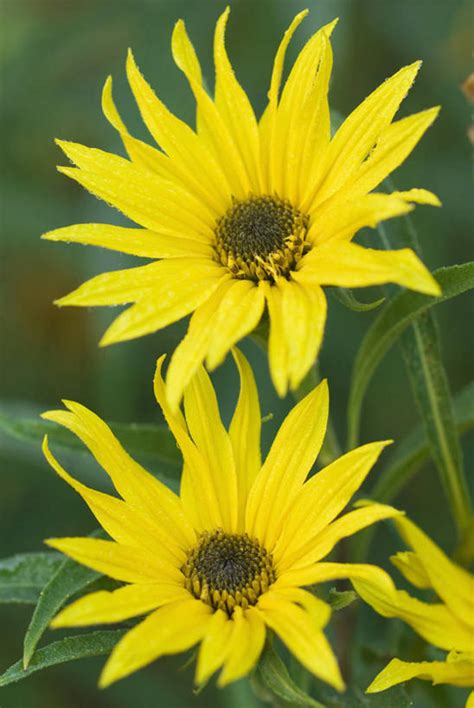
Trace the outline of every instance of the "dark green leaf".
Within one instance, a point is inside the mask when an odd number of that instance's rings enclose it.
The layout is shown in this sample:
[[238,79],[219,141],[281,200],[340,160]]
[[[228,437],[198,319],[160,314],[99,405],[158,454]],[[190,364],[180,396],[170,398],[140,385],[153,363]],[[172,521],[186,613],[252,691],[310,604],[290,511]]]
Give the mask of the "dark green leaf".
[[83,658],[98,656],[108,654],[125,633],[123,630],[112,630],[108,631],[96,631],[88,634],[70,637],[50,644],[36,652],[27,669],[25,669],[21,660],[17,662],[5,671],[0,677],[0,686],[4,686],[21,680],[40,670],[59,664]]
[[321,704],[303,691],[293,682],[284,663],[272,647],[268,644],[264,650],[255,671],[255,678],[265,690],[287,703],[296,706],[305,706],[315,708],[323,708]]
[[[139,458],[145,458],[155,463],[158,467],[158,473],[160,464],[166,465],[166,472],[170,471],[174,476],[179,477],[182,465],[182,459],[181,454],[172,435],[167,426],[151,424],[135,424],[109,423],[112,430],[130,455]],[[26,442],[37,444],[41,442],[46,433],[51,443],[65,450],[76,453],[87,453],[87,450],[78,438],[65,428],[54,423],[37,418],[25,418],[7,414],[3,411],[0,415],[0,428],[2,432]]]
[[353,686],[349,687],[343,695],[337,694],[329,689],[323,688],[321,695],[323,699],[329,708],[410,708],[413,704],[403,685],[397,685],[390,689],[376,694],[366,694],[359,688]]
[[470,511],[469,494],[464,475],[461,448],[455,424],[449,385],[442,361],[437,325],[431,313],[427,312],[415,320],[410,331],[404,334],[401,342],[403,355],[409,374],[415,398],[421,415],[432,456],[437,467],[452,514],[461,535],[470,523]]
[[332,291],[335,296],[344,306],[353,311],[358,312],[367,312],[377,308],[385,301],[385,296],[374,301],[367,303],[362,302],[358,300],[350,289],[342,288],[333,288]]
[[19,603],[36,604],[41,591],[63,562],[63,557],[57,553],[49,552],[19,554],[12,557],[0,560],[0,603]]
[[335,588],[331,588],[328,596],[327,600],[333,610],[336,611],[343,609],[353,603],[358,597],[357,593],[353,591],[337,591]]
[[52,619],[69,598],[85,589],[101,575],[67,558],[61,563],[56,572],[42,591],[25,636],[23,659],[25,669],[29,666],[38,643]]
[[376,369],[383,357],[406,328],[421,314],[433,306],[457,296],[474,287],[474,262],[438,269],[434,274],[441,286],[443,293],[439,298],[424,295],[409,291],[404,291],[395,296],[382,310],[366,334],[359,349],[353,369],[348,409],[348,447],[352,448],[357,444],[362,404],[367,388]]
[[[408,483],[427,460],[430,454],[429,444],[423,427],[419,425],[409,436],[395,446],[387,466],[370,492],[370,497],[379,502],[389,503],[393,501],[402,488]],[[474,427],[474,380],[461,390],[453,399],[453,408],[456,427],[459,435]],[[356,560],[360,562],[365,559],[376,528],[374,525],[355,537],[353,544]]]

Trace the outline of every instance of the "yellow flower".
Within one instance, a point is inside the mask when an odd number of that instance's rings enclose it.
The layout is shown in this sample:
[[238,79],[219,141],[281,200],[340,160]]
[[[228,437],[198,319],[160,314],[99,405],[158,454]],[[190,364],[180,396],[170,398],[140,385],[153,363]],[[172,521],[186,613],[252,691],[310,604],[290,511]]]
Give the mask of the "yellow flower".
[[[128,456],[105,423],[84,406],[65,401],[67,411],[52,411],[43,416],[75,432],[105,469],[121,499],[90,489],[70,476],[50,453],[46,438],[43,449],[50,464],[82,497],[112,540],[85,538],[52,539],[46,543],[87,566],[127,584],[112,592],[100,591],[84,596],[64,609],[52,622],[57,627],[113,623],[147,614],[115,647],[101,675],[101,686],[106,686],[146,665],[163,655],[181,652],[200,642],[196,673],[196,684],[202,684],[221,668],[218,684],[222,686],[247,674],[255,664],[263,648],[267,628],[274,631],[307,669],[340,691],[344,686],[336,660],[323,631],[330,617],[330,606],[300,586],[316,582],[311,576],[328,565],[320,562],[340,540],[373,523],[400,513],[387,505],[375,505],[339,516],[376,461],[387,442],[370,443],[348,453],[306,480],[324,438],[328,413],[328,389],[325,381],[313,390],[286,417],[263,464],[260,453],[261,414],[255,382],[249,364],[239,351],[233,351],[240,375],[240,393],[228,432],[221,421],[215,393],[207,373],[201,366],[184,393],[184,413],[172,411],[166,397],[159,359],[155,381],[155,394],[183,455],[184,465],[179,498]],[[345,564],[330,564],[344,572]]]
[[110,76],[103,90],[103,110],[108,120],[119,132],[130,160],[71,142],[57,141],[75,166],[58,169],[119,210],[143,228],[129,228],[100,224],[80,224],[45,233],[44,239],[90,244],[155,260],[151,264],[96,276],[56,304],[82,306],[133,304],[115,319],[101,340],[103,346],[159,330],[193,312],[188,332],[172,357],[167,379],[169,401],[175,409],[189,380],[204,360],[210,370],[219,365],[234,344],[254,330],[266,310],[270,318],[269,357],[273,382],[280,396],[298,385],[317,356],[324,333],[327,302],[321,286],[361,287],[390,282],[431,295],[440,294],[439,286],[411,249],[387,251],[364,248],[350,241],[360,229],[411,211],[415,202],[439,206],[439,199],[423,188],[389,194],[371,191],[406,159],[439,111],[435,107],[393,122],[394,116],[415,78],[421,62],[405,67],[388,79],[355,109],[331,139],[327,96],[332,64],[330,37],[336,21],[324,26],[305,44],[281,90],[283,66],[288,42],[307,12],[297,14],[276,52],[266,109],[258,122],[247,96],[236,79],[223,44],[229,9],[217,21],[214,42],[216,80],[214,100],[204,88],[200,64],[181,20],[176,24],[172,40],[173,57],[189,82],[197,107],[197,131],[174,116],[154,93],[141,74],[130,51],[127,62],[127,76],[142,117],[161,152],[130,135],[113,102]]
[[[413,522],[398,516],[395,521],[404,541],[413,550],[396,554],[390,559],[407,580],[417,588],[433,590],[441,600],[430,604],[417,600],[404,591],[397,590],[388,575],[379,569],[371,578],[359,580],[354,576],[353,584],[362,598],[384,617],[398,617],[408,624],[429,643],[449,652],[445,661],[409,662],[394,658],[368,687],[367,692],[378,692],[415,677],[431,681],[435,684],[443,683],[465,687],[474,686],[474,576],[454,563]],[[474,691],[468,701],[474,706]]]

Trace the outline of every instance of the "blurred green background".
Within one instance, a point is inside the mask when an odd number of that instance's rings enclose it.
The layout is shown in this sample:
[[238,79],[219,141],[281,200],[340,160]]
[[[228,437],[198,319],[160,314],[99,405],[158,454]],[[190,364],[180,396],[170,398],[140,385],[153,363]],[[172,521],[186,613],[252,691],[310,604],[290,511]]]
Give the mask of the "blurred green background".
[[[184,322],[144,339],[99,350],[96,343],[117,310],[56,309],[51,302],[92,275],[135,263],[132,258],[98,250],[39,241],[40,233],[75,222],[125,223],[123,218],[54,170],[64,159],[52,141],[59,137],[122,153],[118,137],[100,113],[100,93],[108,73],[113,75],[117,103],[133,133],[148,140],[126,84],[123,64],[130,45],[143,72],[165,102],[181,117],[192,122],[194,106],[186,83],[170,56],[170,37],[175,20],[184,18],[212,85],[212,35],[214,23],[227,3],[221,0],[0,0],[0,38],[2,114],[1,141],[1,411],[31,415],[56,406],[63,397],[79,400],[110,421],[160,421],[160,414],[152,394],[151,381],[157,354],[174,350],[186,327]],[[335,64],[331,90],[332,106],[345,114],[394,70],[419,58],[425,61],[420,75],[401,111],[402,115],[441,103],[440,118],[395,177],[397,188],[426,187],[441,196],[443,209],[418,208],[414,217],[428,265],[431,269],[472,259],[472,219],[471,148],[467,136],[470,108],[459,87],[470,71],[473,5],[467,0],[318,0],[234,0],[228,30],[228,49],[238,75],[259,113],[264,105],[273,56],[282,33],[296,12],[308,6],[312,11],[293,39],[288,58],[292,60],[303,43],[320,25],[339,15],[341,20],[334,34]],[[218,706],[231,699],[235,706],[251,706],[249,697],[240,685],[223,694],[211,688],[193,697],[190,671],[180,671],[182,659],[164,660],[103,693],[95,687],[102,660],[58,667],[0,691],[1,708],[98,708]],[[44,537],[87,534],[96,526],[79,498],[47,467],[36,446],[22,444],[0,438],[0,557],[41,548]],[[399,351],[395,347],[376,374],[364,410],[362,441],[391,437],[401,440],[417,420]],[[375,313],[350,313],[331,297],[328,327],[321,358],[322,371],[329,377],[335,423],[342,440],[345,434],[345,411],[351,365],[362,337]],[[439,307],[444,358],[453,392],[473,379],[472,332],[472,299],[467,294]],[[453,533],[434,467],[429,464],[398,500],[447,550],[451,548]],[[0,606],[0,671],[18,659],[31,608]],[[265,357],[251,342],[244,345],[259,380],[263,415],[272,412],[275,418],[264,426],[266,446],[292,401],[279,401],[270,385]],[[214,376],[226,418],[237,396],[235,374],[229,361]],[[382,560],[398,545],[393,533],[381,527],[371,559]],[[429,695],[413,688],[416,706],[430,705]],[[472,459],[473,435],[464,439],[466,463]],[[447,694],[448,705],[461,705],[460,692]],[[84,475],[98,474],[84,462]],[[386,629],[374,623],[375,634]]]

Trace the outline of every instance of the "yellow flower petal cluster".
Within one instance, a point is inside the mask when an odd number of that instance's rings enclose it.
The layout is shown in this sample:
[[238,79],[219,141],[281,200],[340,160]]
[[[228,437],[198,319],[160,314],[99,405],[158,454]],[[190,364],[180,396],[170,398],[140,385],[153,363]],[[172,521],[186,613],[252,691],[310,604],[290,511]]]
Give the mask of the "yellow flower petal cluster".
[[[344,688],[337,662],[323,631],[330,617],[330,607],[302,586],[324,580],[328,566],[342,577],[349,575],[345,564],[320,562],[340,540],[379,520],[400,515],[397,510],[381,504],[341,514],[388,442],[370,443],[349,452],[315,474],[309,476],[324,439],[328,415],[328,388],[324,380],[291,410],[278,431],[266,459],[261,462],[260,441],[261,414],[256,386],[249,364],[240,352],[233,351],[240,375],[240,393],[228,431],[222,423],[214,390],[206,370],[201,366],[184,393],[184,413],[172,410],[168,403],[159,359],[155,381],[155,394],[185,460],[179,497],[131,458],[101,419],[80,404],[65,400],[66,409],[45,413],[43,417],[66,427],[80,438],[109,476],[119,497],[93,490],[69,475],[52,455],[45,438],[44,451],[50,464],[82,497],[111,539],[65,538],[48,540],[48,544],[83,564],[125,584],[117,590],[89,593],[62,610],[52,623],[57,627],[114,623],[145,615],[117,644],[103,670],[100,683],[103,687],[128,675],[165,654],[179,653],[200,642],[195,679],[199,686],[220,670],[218,685],[224,685],[247,674],[256,663],[263,648],[267,629],[271,629],[310,672],[340,691]],[[371,566],[361,566],[361,573],[370,571]]]
[[224,45],[228,9],[217,21],[214,39],[215,90],[212,98],[204,86],[200,64],[182,21],[177,22],[172,39],[173,58],[188,81],[196,102],[196,131],[172,114],[144,80],[130,51],[126,67],[128,80],[142,117],[159,150],[131,136],[113,101],[110,77],[103,91],[103,112],[121,137],[129,159],[74,143],[57,141],[74,166],[58,169],[119,210],[141,228],[130,228],[101,224],[80,224],[45,233],[44,239],[90,244],[154,260],[147,265],[101,274],[56,302],[76,306],[131,305],[114,320],[101,341],[105,345],[146,335],[192,314],[187,334],[173,355],[167,377],[167,395],[175,411],[185,388],[202,362],[211,370],[220,364],[233,345],[256,328],[265,311],[270,319],[269,358],[273,382],[280,396],[298,385],[317,356],[324,333],[327,305],[322,286],[361,287],[391,282],[434,296],[440,293],[438,284],[411,249],[388,251],[365,248],[351,241],[360,229],[411,211],[414,203],[439,205],[437,197],[422,188],[388,194],[372,191],[406,159],[439,112],[435,107],[395,121],[394,116],[416,77],[421,62],[402,68],[362,101],[331,138],[328,90],[332,66],[331,34],[336,22],[326,25],[306,42],[283,84],[282,77],[287,45],[307,11],[299,13],[288,28],[276,53],[266,107],[259,121],[235,76]]
[[[368,687],[368,692],[379,692],[416,677],[437,684],[443,683],[464,687],[474,687],[474,576],[451,561],[435,543],[411,521],[399,515],[395,522],[402,537],[411,550],[398,553],[390,559],[410,583],[420,589],[430,589],[438,595],[440,601],[433,603],[426,603],[412,597],[404,591],[397,590],[388,575],[380,569],[368,579],[359,579],[354,576],[353,585],[362,598],[384,617],[398,617],[408,624],[429,643],[448,652],[445,661],[410,662],[394,658]],[[470,693],[468,705],[474,704],[474,692]]]

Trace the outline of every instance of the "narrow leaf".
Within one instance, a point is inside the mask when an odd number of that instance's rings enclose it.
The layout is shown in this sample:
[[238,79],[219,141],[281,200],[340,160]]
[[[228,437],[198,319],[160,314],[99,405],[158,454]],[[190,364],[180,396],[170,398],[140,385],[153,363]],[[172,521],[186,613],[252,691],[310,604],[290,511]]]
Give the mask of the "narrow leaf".
[[448,300],[474,288],[474,262],[437,269],[434,274],[442,289],[442,295],[437,298],[409,291],[404,291],[396,295],[382,310],[366,334],[359,349],[353,369],[348,409],[348,448],[351,449],[357,445],[362,404],[369,384],[377,367],[389,349],[407,327],[415,321],[416,317],[435,305]]
[[23,658],[24,668],[28,667],[35,651],[38,643],[49,625],[52,619],[69,598],[85,589],[101,575],[69,559],[65,558],[41,593],[38,603],[35,609],[24,639],[24,649]]
[[413,391],[423,422],[431,453],[437,467],[458,531],[462,534],[470,522],[469,494],[463,471],[463,463],[460,443],[454,421],[449,385],[442,360],[436,322],[430,313],[425,313],[413,323],[412,330],[405,333],[402,338],[402,352],[409,374]]
[[358,597],[357,593],[353,591],[338,591],[334,588],[331,588],[328,596],[327,600],[333,610],[336,611],[341,610],[352,604]]
[[385,302],[385,296],[374,301],[366,303],[359,301],[354,295],[351,289],[345,288],[333,288],[332,291],[336,298],[347,308],[356,312],[367,312],[377,308]]
[[49,552],[31,553],[19,554],[12,557],[0,560],[0,603],[19,603],[36,604],[41,591],[63,562],[63,557],[57,553]]
[[263,652],[255,671],[257,680],[262,684],[264,689],[280,699],[294,706],[306,706],[312,708],[324,708],[320,703],[315,700],[296,685],[291,678],[285,665],[281,659],[271,646],[267,645]]
[[84,658],[108,654],[124,634],[125,630],[112,630],[108,631],[97,631],[83,635],[69,637],[52,643],[38,650],[27,668],[24,668],[21,659],[5,671],[0,677],[0,686],[4,686],[21,680],[40,670],[59,664]]
[[[174,478],[179,479],[182,466],[182,459],[181,454],[172,435],[167,426],[155,424],[137,424],[109,423],[112,430],[130,455],[139,459],[145,459],[156,465],[158,473],[161,465],[165,465],[166,474],[170,474]],[[5,405],[2,404],[0,415],[0,431],[10,436],[36,445],[41,442],[46,433],[51,443],[68,452],[79,454],[87,454],[87,450],[78,438],[65,428],[49,421],[44,421],[39,418],[19,417],[5,412]]]

